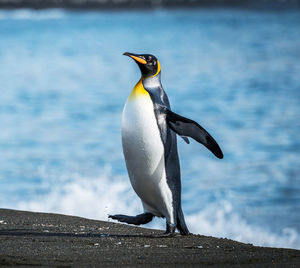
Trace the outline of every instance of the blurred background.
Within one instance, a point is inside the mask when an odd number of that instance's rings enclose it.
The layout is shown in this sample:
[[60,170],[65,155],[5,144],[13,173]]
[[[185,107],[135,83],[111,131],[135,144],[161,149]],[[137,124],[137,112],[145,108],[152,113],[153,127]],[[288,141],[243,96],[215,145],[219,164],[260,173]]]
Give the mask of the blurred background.
[[[137,53],[151,53],[159,58],[162,68],[162,82],[175,112],[195,120],[208,130],[221,146],[225,157],[220,161],[201,145],[193,141],[188,145],[178,138],[182,175],[182,201],[187,223],[192,232],[211,236],[224,237],[264,246],[300,248],[300,22],[299,1],[141,1],[17,1],[0,1],[0,207],[6,208],[59,213],[82,216],[94,219],[106,220],[109,213],[136,214],[142,212],[142,207],[129,182],[121,147],[121,117],[123,106],[132,88],[141,76],[135,63],[121,54],[126,51]],[[165,229],[165,220],[157,219],[146,227]]]

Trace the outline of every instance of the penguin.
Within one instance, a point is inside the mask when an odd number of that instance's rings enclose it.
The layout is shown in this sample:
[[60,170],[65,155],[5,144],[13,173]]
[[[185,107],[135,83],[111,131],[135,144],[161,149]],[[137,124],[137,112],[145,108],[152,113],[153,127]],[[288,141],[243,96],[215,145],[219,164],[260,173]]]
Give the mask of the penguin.
[[148,54],[137,54],[126,52],[123,55],[130,57],[135,61],[141,72],[141,78],[134,87],[128,98],[123,110],[122,119],[122,145],[127,169],[131,184],[134,190],[141,200],[144,212],[136,216],[129,216],[120,214],[114,215],[109,215],[109,218],[130,224],[139,225],[148,223],[155,217],[161,217],[166,219],[166,230],[164,234],[167,236],[173,236],[177,228],[181,235],[189,235],[190,233],[186,225],[181,205],[181,177],[176,135],[181,136],[185,142],[189,144],[189,137],[204,145],[208,149],[219,159],[223,159],[223,154],[219,146],[212,136],[202,127],[196,122],[173,112],[171,109],[168,97],[162,86],[161,79],[161,67],[159,61],[155,56]]

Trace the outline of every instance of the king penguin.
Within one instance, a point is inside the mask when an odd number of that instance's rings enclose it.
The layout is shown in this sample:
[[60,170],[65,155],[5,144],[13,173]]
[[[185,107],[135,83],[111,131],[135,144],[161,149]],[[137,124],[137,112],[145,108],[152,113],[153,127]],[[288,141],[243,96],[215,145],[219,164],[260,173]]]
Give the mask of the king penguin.
[[206,147],[217,157],[223,159],[223,154],[218,144],[207,131],[194,121],[177,114],[171,111],[169,100],[161,84],[161,67],[159,61],[155,56],[148,54],[135,54],[127,52],[123,54],[133,59],[139,67],[141,72],[141,78],[134,87],[126,102],[122,116],[122,146],[130,181],[134,190],[142,202],[144,213],[134,216],[129,216],[120,214],[114,215],[109,215],[110,218],[130,224],[138,225],[145,224],[151,221],[154,216],[166,218],[166,229],[165,236],[173,235],[177,228],[181,235],[188,235],[189,231],[186,225],[181,205],[181,190],[180,167],[177,146],[176,134],[182,137],[185,142],[189,143],[188,137],[192,138]]

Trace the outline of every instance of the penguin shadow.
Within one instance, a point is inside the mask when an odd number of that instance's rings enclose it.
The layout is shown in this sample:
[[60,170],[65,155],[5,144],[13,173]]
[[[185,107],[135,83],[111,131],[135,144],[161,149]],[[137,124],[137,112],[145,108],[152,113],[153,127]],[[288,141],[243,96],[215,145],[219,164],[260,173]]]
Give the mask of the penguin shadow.
[[6,229],[4,230],[0,230],[0,236],[9,236],[24,237],[28,236],[39,237],[58,237],[81,238],[168,238],[182,236],[178,233],[172,234],[173,235],[163,233],[161,234],[124,234],[102,233],[98,233],[86,232],[82,233],[64,232],[51,232],[47,230],[41,231],[35,231],[23,229]]

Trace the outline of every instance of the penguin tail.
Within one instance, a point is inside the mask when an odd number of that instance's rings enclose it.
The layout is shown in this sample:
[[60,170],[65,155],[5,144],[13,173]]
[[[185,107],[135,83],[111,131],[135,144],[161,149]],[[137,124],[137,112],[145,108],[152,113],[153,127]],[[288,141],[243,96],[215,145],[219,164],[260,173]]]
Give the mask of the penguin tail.
[[176,226],[179,231],[181,235],[189,235],[190,233],[186,225],[184,217],[182,210],[182,208],[179,208],[178,211],[177,221],[177,225]]
[[112,215],[107,216],[112,219],[116,220],[120,222],[124,222],[130,224],[138,225],[145,224],[149,223],[153,218],[155,216],[151,213],[150,213],[146,212],[148,213],[144,213],[134,216],[129,216],[120,214]]

